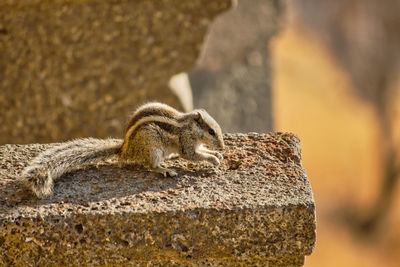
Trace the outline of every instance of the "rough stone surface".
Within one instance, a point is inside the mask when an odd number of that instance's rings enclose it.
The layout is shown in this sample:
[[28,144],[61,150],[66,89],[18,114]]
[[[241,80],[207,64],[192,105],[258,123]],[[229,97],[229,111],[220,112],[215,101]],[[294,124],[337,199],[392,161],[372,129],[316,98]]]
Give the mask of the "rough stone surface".
[[32,157],[55,144],[11,145],[0,146],[0,265],[38,265],[42,266],[90,264],[95,265],[120,264],[157,265],[164,264],[184,266],[203,265],[222,266],[302,266],[305,255],[310,255],[315,245],[316,229],[314,200],[309,181],[302,166],[299,139],[290,133],[252,134],[226,134],[225,138],[227,146],[223,153],[224,159],[220,166],[214,167],[205,163],[194,163],[181,160],[173,160],[165,163],[179,173],[179,178],[162,178],[156,174],[149,173],[134,165],[120,168],[110,162],[86,167],[68,174],[57,181],[53,197],[43,200],[38,200],[22,187],[18,179],[20,172]]
[[225,131],[232,132],[246,132],[250,131],[267,132],[273,129],[271,88],[272,82],[272,68],[270,62],[270,39],[279,31],[283,4],[281,0],[239,0],[236,7],[219,16],[211,26],[199,62],[194,71],[190,72],[190,81],[193,92],[194,103],[196,107],[204,107],[220,124]]
[[229,8],[232,0],[219,0],[215,1],[201,0],[179,1],[171,0],[0,0],[0,144],[13,143],[54,142],[84,136],[107,137],[121,137],[120,128],[125,122],[129,113],[138,105],[150,100],[159,100],[178,108],[180,104],[167,85],[169,78],[175,74],[192,69],[198,57],[208,26],[216,16]]

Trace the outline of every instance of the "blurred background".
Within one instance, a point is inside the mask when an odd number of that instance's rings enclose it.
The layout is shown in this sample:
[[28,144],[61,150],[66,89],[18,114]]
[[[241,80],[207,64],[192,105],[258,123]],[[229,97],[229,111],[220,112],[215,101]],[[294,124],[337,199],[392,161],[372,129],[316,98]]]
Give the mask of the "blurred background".
[[184,111],[199,107],[206,108],[226,132],[271,131],[288,131],[296,133],[302,141],[303,164],[310,178],[315,196],[317,213],[317,245],[312,255],[306,258],[306,266],[398,266],[400,261],[400,90],[400,0],[349,0],[323,1],[265,0],[121,1],[72,1],[2,0],[0,6],[0,144],[13,143],[57,142],[79,137],[121,137],[123,126],[132,110],[146,101],[162,101]]
[[302,140],[303,162],[312,184],[317,206],[317,245],[313,254],[306,259],[306,266],[398,266],[400,259],[400,189],[398,181],[400,174],[399,142],[400,108],[399,102],[400,74],[399,62],[400,50],[400,1],[349,0],[329,1],[287,1],[284,18],[285,26],[272,42],[271,49],[274,70],[273,89],[273,110],[275,121],[275,130],[296,132]]
[[306,266],[398,266],[400,261],[400,143],[400,0],[388,0],[383,4],[375,0],[301,1],[239,1],[235,9],[222,15],[211,25],[204,49],[196,67],[189,75],[195,106],[204,106],[221,122],[226,131],[289,131],[298,134],[302,141],[303,162],[312,183],[317,207],[317,245],[313,254],[306,259]]

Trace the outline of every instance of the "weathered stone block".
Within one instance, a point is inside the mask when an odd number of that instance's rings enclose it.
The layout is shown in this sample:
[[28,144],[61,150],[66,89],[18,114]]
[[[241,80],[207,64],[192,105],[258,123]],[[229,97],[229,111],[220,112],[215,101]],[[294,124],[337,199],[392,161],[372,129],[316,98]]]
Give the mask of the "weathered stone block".
[[302,266],[305,255],[310,255],[315,245],[315,207],[311,187],[301,163],[299,139],[294,135],[286,133],[269,134],[225,134],[226,146],[223,163],[217,168],[204,163],[194,163],[181,160],[173,160],[165,163],[179,172],[179,178],[162,178],[156,174],[147,172],[137,166],[119,167],[109,163],[86,167],[66,175],[56,183],[53,197],[39,201],[22,188],[17,178],[28,161],[41,151],[55,145],[4,145],[0,149],[0,265],[38,265],[43,266],[66,265],[148,264],[155,265],[166,264],[178,266],[208,265],[217,266]]
[[179,103],[167,86],[169,78],[175,74],[192,69],[198,56],[207,29],[213,18],[230,7],[231,0],[219,0],[215,1],[201,0],[182,1],[170,0],[58,0],[54,1],[42,0],[0,0],[0,125],[0,144],[13,143],[51,142],[86,136],[105,137],[120,137],[120,130],[130,112],[138,105],[150,100],[158,100],[179,108]]

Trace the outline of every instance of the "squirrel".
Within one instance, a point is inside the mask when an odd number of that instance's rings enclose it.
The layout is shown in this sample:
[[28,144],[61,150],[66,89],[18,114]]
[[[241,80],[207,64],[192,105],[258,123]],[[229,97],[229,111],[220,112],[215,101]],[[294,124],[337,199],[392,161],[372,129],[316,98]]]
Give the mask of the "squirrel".
[[44,151],[34,158],[23,171],[22,176],[27,187],[31,189],[38,198],[42,198],[51,195],[54,181],[63,175],[84,165],[115,156],[118,164],[139,163],[150,171],[162,174],[164,177],[169,176],[174,177],[178,175],[174,170],[165,168],[160,165],[164,160],[176,156],[193,161],[207,161],[217,166],[224,157],[217,151],[211,150],[204,147],[224,149],[224,142],[222,132],[218,123],[203,109],[197,109],[187,113],[183,113],[165,104],[153,102],[142,105],[133,112],[125,128],[123,140],[119,139],[106,139],[86,138],[78,139],[66,142]]

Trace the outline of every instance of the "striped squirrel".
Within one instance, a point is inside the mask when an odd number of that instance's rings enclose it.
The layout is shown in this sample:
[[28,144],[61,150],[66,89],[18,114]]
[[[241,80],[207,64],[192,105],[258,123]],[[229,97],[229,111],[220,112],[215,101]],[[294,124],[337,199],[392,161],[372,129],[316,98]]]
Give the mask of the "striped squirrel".
[[173,155],[178,155],[185,159],[195,161],[206,160],[218,166],[223,157],[219,152],[207,149],[204,145],[210,148],[225,148],[221,129],[217,122],[203,109],[198,109],[188,113],[182,113],[163,103],[147,103],[139,108],[132,114],[124,132],[124,139],[104,139],[88,138],[78,139],[64,143],[44,151],[34,158],[23,171],[23,178],[27,186],[40,198],[51,195],[54,181],[62,175],[87,164],[111,157],[116,157],[119,164],[134,162],[141,164],[150,171],[160,173],[166,177],[168,175],[173,177],[178,174],[173,170],[162,167],[160,163]]

